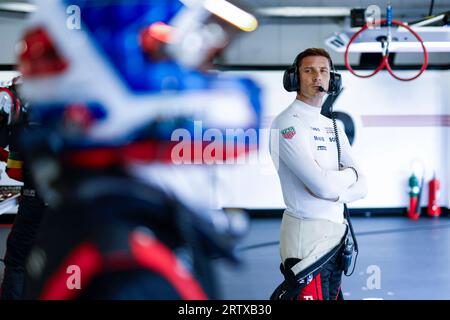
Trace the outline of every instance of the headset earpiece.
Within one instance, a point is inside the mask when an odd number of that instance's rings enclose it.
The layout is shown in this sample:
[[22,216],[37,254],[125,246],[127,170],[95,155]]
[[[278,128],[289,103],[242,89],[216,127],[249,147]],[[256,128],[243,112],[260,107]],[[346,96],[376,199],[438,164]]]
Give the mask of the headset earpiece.
[[298,91],[300,87],[297,67],[294,65],[285,70],[283,77],[283,85],[286,91],[291,92]]
[[341,90],[342,84],[342,78],[341,74],[337,73],[334,69],[334,67],[333,66],[333,71],[330,72],[330,76],[329,87],[328,91],[331,93],[335,94],[339,92]]

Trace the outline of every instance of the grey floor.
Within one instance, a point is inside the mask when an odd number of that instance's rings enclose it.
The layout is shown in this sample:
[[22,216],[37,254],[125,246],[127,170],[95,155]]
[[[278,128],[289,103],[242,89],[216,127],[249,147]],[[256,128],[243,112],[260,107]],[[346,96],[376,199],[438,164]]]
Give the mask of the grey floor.
[[[360,250],[356,268],[352,276],[343,278],[343,290],[345,299],[351,300],[370,299],[400,300],[419,299],[450,299],[450,219],[442,217],[438,219],[421,218],[418,222],[399,217],[380,217],[364,218],[360,217],[352,220],[357,234]],[[265,218],[263,219],[252,219],[248,236],[240,243],[239,250],[243,263],[239,266],[233,266],[220,260],[216,261],[223,299],[267,300],[274,289],[282,280],[279,265],[278,241],[280,218]],[[4,255],[6,239],[9,229],[0,226],[0,257]],[[3,264],[0,269],[0,279],[2,278]]]
[[[365,218],[361,217],[352,219],[357,236],[360,251],[353,276],[343,278],[343,286],[344,298],[350,300],[371,299],[398,300],[421,299],[450,299],[450,219],[442,217],[438,219],[421,218],[418,222],[399,217],[379,217]],[[223,299],[268,299],[275,288],[283,280],[279,268],[278,240],[280,219],[256,219],[252,221],[249,234],[240,247],[243,264],[237,268],[224,263],[218,264]]]

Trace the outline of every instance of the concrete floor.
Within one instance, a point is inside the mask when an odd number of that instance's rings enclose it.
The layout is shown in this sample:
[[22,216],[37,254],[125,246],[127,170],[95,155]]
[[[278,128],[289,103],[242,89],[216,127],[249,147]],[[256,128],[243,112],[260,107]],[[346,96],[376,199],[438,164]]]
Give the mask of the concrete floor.
[[[422,218],[418,221],[413,221],[400,217],[380,217],[364,218],[352,219],[360,250],[354,274],[350,277],[343,277],[343,286],[344,298],[349,300],[372,299],[395,299],[399,300],[414,299],[450,299],[450,218],[433,219]],[[222,299],[268,299],[275,288],[283,279],[279,269],[280,259],[278,249],[278,238],[281,219],[260,219],[252,221],[250,233],[240,246],[243,264],[238,268],[219,263],[219,273],[222,284]]]
[[[399,217],[379,217],[365,218],[359,217],[352,220],[357,234],[360,252],[353,276],[343,278],[343,290],[345,299],[351,300],[370,299],[397,299],[401,300],[412,299],[450,299],[450,219],[442,217],[438,219],[421,218],[418,222]],[[239,267],[229,265],[218,259],[216,263],[221,286],[221,295],[223,299],[267,300],[275,288],[283,279],[279,269],[278,237],[281,218],[266,218],[262,219],[252,219],[249,233],[238,248],[243,262]],[[4,256],[6,238],[10,228],[0,227],[0,257]],[[0,266],[0,278],[3,273],[3,265]]]

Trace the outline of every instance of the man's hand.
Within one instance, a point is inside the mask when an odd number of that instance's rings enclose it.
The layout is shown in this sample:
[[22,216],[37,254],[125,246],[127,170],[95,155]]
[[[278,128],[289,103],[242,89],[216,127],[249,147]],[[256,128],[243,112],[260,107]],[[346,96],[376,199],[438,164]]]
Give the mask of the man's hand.
[[354,172],[356,179],[355,184],[354,182],[352,186],[349,186],[351,187],[358,182],[359,178],[359,176],[357,171],[354,167],[348,166],[350,167],[345,167],[341,162],[339,165],[339,170],[342,171],[346,169],[350,169]]

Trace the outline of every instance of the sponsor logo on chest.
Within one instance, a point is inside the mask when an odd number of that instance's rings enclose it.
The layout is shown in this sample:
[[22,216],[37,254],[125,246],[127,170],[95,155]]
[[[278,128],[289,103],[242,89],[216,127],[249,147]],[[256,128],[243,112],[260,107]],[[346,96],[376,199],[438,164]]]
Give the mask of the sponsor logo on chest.
[[316,141],[320,141],[325,142],[325,141],[324,137],[318,136],[314,136],[314,140]]
[[281,130],[281,132],[282,136],[286,139],[291,139],[295,136],[296,132],[294,127],[288,127],[288,128]]

